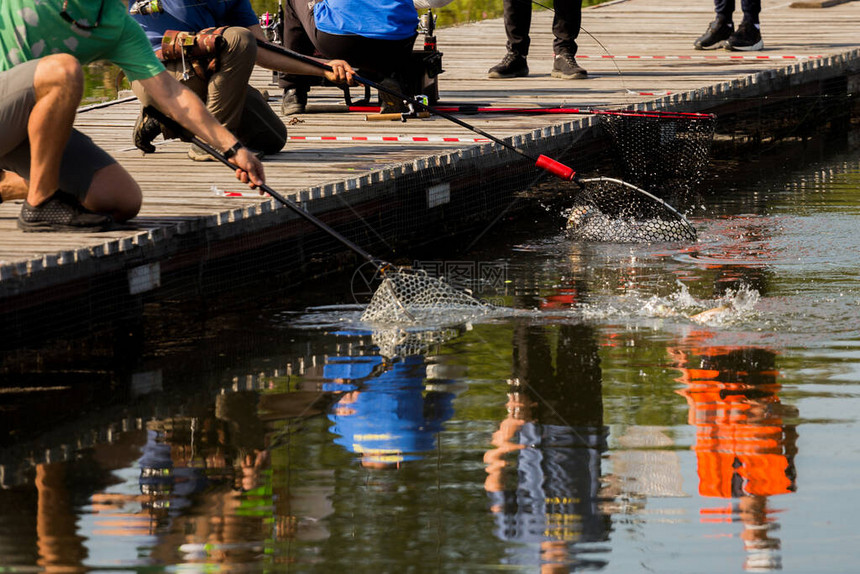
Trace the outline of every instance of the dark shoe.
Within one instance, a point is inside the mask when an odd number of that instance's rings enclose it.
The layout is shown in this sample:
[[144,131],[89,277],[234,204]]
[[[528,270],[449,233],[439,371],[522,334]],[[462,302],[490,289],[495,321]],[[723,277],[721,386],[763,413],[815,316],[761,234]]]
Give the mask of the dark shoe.
[[307,102],[307,91],[294,88],[284,89],[284,93],[281,104],[281,113],[285,116],[304,113]]
[[728,39],[725,43],[726,49],[734,51],[759,51],[763,49],[763,41],[761,37],[760,30],[753,24],[743,20],[737,30]]
[[705,33],[694,42],[694,48],[698,50],[714,49],[722,47],[722,43],[730,37],[734,31],[733,23],[729,22],[724,22],[720,20],[715,20],[709,24],[708,28]]
[[[403,113],[409,110],[407,105],[402,98],[381,90],[379,90],[378,94],[380,105],[380,114],[397,113]],[[379,84],[397,94],[403,94],[403,89],[399,82],[393,77],[386,77]]]
[[555,55],[553,67],[551,74],[552,77],[564,79],[583,79],[587,77],[587,71],[578,65],[573,55],[565,53]]
[[66,192],[58,190],[47,200],[38,206],[33,206],[25,201],[18,219],[18,228],[26,232],[49,232],[54,231],[77,232],[97,232],[109,229],[112,224],[112,217],[94,213],[83,207],[76,197]]
[[156,150],[155,146],[151,143],[157,136],[162,134],[162,128],[159,122],[142,111],[136,121],[133,132],[133,139],[134,145],[145,153],[154,153]]
[[523,77],[528,76],[529,70],[526,58],[518,54],[512,52],[508,52],[500,63],[493,67],[488,72],[488,77],[494,79]]

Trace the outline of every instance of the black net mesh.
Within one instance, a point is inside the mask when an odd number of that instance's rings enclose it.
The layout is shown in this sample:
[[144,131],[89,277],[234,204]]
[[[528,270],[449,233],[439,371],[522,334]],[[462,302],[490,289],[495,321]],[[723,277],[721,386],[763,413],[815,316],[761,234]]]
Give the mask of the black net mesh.
[[573,238],[587,241],[629,243],[696,241],[696,231],[682,214],[659,198],[642,189],[625,182],[610,178],[584,179],[585,189],[578,195],[576,204],[567,212],[567,232]]
[[701,183],[708,167],[710,152],[716,125],[716,117],[712,114],[666,114],[642,112],[634,114],[608,114],[600,116],[600,122],[609,139],[612,155],[619,178],[638,187],[645,189],[681,209],[687,206]]
[[597,178],[585,180],[585,188],[567,214],[567,231],[574,239],[604,242],[679,242],[696,240],[696,231],[679,210],[691,206],[708,167],[716,120],[712,114],[653,113],[624,113],[600,115],[601,124],[608,137],[615,170],[619,178]]

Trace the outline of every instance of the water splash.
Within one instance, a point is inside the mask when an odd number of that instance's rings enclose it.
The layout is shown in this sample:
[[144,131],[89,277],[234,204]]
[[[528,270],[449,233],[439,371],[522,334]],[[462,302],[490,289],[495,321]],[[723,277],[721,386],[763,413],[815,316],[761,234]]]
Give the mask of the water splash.
[[603,320],[615,318],[655,318],[659,319],[672,318],[684,319],[703,324],[716,325],[736,322],[752,316],[760,299],[760,293],[755,289],[747,285],[742,285],[736,289],[728,289],[717,299],[698,299],[691,294],[687,285],[678,281],[676,290],[665,296],[653,295],[646,297],[636,293],[620,298],[607,299],[582,304],[580,308],[583,318],[590,320]]

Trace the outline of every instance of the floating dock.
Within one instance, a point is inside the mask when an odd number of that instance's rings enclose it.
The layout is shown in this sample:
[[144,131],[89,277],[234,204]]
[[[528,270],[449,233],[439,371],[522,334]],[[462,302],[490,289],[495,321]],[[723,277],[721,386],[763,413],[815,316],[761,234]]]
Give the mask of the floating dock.
[[[765,49],[759,52],[697,51],[691,46],[713,18],[711,3],[698,1],[618,0],[584,10],[577,60],[589,71],[589,79],[568,81],[552,78],[551,11],[534,12],[528,78],[488,80],[485,73],[504,56],[505,36],[500,18],[436,30],[443,57],[439,105],[576,108],[577,114],[477,113],[457,117],[531,154],[552,156],[584,174],[600,168],[608,155],[596,108],[718,113],[718,138],[777,138],[791,114],[807,117],[812,106],[847,126],[845,116],[860,90],[860,2],[809,2],[766,5],[760,16]],[[156,153],[144,156],[130,143],[139,104],[133,97],[81,109],[75,125],[113,155],[139,181],[145,193],[142,213],[123,228],[99,234],[25,234],[16,229],[20,201],[0,203],[0,342],[43,333],[53,324],[66,325],[110,316],[109,308],[133,315],[148,301],[239,289],[275,277],[282,288],[335,268],[357,267],[362,263],[342,246],[275,201],[241,185],[220,162],[193,162],[185,156],[188,144],[177,141],[161,142]],[[290,134],[285,150],[264,160],[268,184],[371,253],[393,262],[408,262],[415,248],[443,238],[461,237],[467,245],[517,206],[520,191],[551,177],[521,156],[447,120],[435,116],[398,121],[368,121],[365,113],[348,111],[339,88],[313,88],[306,114],[284,118]],[[279,92],[270,71],[259,69],[251,82],[271,94],[270,105],[280,110]],[[350,89],[354,100],[364,95],[362,87]],[[33,315],[43,320],[34,328]]]

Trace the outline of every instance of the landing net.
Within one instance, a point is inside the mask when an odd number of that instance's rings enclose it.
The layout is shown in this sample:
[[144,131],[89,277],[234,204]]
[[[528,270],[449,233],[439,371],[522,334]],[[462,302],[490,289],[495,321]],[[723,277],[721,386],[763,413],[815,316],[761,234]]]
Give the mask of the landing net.
[[695,229],[683,215],[663,200],[644,190],[626,182],[611,178],[595,178],[582,180],[586,187],[578,196],[575,204],[567,213],[567,233],[574,239],[587,241],[625,243],[675,242],[694,242],[697,237]]
[[585,241],[634,243],[647,242],[692,242],[697,238],[695,229],[679,210],[691,206],[708,167],[716,120],[712,114],[642,114],[600,115],[601,125],[608,136],[611,153],[619,179],[603,177],[583,180],[585,187],[567,214],[567,232],[572,238]]
[[493,312],[495,307],[474,297],[468,292],[456,289],[443,280],[429,276],[424,270],[400,270],[385,272],[383,280],[361,317],[362,321],[376,323],[450,324],[454,322],[463,321]]
[[601,126],[608,136],[618,178],[656,195],[679,209],[686,208],[702,181],[707,170],[710,158],[710,152],[716,125],[716,115],[698,113],[648,116],[647,111],[640,114],[620,115],[600,115]]

